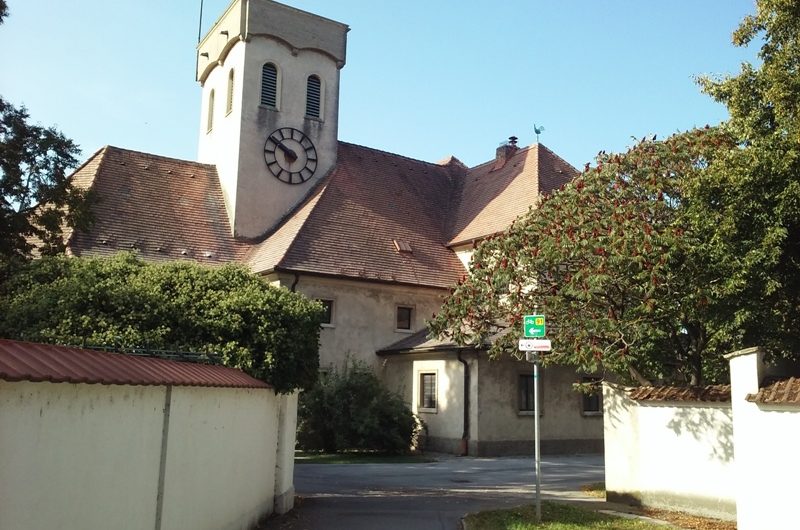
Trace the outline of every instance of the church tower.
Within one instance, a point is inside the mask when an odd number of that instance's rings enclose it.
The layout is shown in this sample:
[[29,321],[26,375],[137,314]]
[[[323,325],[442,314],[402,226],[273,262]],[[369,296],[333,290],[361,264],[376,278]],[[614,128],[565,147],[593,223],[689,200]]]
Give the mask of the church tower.
[[202,88],[201,116],[198,161],[216,165],[234,237],[256,238],[266,233],[305,197],[311,188],[335,167],[338,141],[339,72],[345,63],[348,26],[268,0],[234,0],[197,46],[197,78]]

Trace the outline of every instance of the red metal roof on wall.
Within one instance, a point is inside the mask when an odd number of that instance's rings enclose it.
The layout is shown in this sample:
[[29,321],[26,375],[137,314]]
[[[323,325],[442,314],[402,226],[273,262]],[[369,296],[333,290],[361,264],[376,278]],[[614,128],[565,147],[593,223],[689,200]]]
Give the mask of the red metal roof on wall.
[[95,351],[69,347],[0,339],[0,380],[63,383],[78,383],[116,385],[158,385],[246,388],[272,388],[269,384],[254,378],[238,370],[221,366],[172,361],[161,359]]

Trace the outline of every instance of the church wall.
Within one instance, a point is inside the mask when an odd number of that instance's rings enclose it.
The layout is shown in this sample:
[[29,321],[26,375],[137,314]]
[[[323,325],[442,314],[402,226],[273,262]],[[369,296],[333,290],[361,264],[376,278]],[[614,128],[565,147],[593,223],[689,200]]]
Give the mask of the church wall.
[[[323,326],[320,337],[320,367],[324,370],[334,366],[343,366],[347,359],[361,360],[381,374],[382,359],[375,354],[377,350],[401,340],[425,327],[425,319],[429,319],[440,308],[445,291],[436,289],[302,275],[294,289],[312,299],[329,299],[334,301],[332,324]],[[398,306],[413,307],[411,331],[396,330],[396,312]],[[291,275],[280,275],[279,280],[282,287],[291,288],[295,278]]]
[[[238,146],[241,139],[242,98],[240,89],[244,78],[244,63],[245,47],[243,42],[238,42],[226,57],[223,65],[213,69],[206,80],[202,94],[199,132],[198,161],[216,165],[227,213],[233,227],[234,221],[234,209],[237,198],[237,179],[239,167]],[[226,115],[226,105],[228,77],[230,68],[234,68],[234,95],[232,111]],[[212,88],[215,94],[212,130],[208,130],[209,95]]]
[[[533,450],[534,412],[520,411],[519,380],[521,374],[532,376],[533,364],[511,358],[493,361],[481,356],[479,363],[480,378],[478,403],[480,442],[477,449],[480,455],[529,453]],[[572,389],[572,383],[580,381],[580,376],[569,367],[551,366],[540,369],[541,392],[540,396],[541,410],[540,423],[542,453],[602,452],[603,422],[601,414],[583,414],[582,394]]]

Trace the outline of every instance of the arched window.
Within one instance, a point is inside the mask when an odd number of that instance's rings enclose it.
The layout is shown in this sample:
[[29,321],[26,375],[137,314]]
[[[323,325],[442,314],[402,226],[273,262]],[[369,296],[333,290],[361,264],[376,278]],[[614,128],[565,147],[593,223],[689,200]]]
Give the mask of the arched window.
[[234,87],[234,69],[230,69],[228,77],[227,93],[226,106],[226,115],[230,113],[233,107]]
[[260,104],[273,108],[277,108],[278,73],[275,65],[271,63],[265,63],[262,68],[261,93]]
[[207,117],[207,131],[210,132],[213,127],[213,115],[214,109],[215,91],[216,90],[212,89],[209,94],[208,106]]
[[315,75],[308,76],[307,85],[307,91],[306,114],[307,117],[320,118],[321,114],[321,81],[319,77]]

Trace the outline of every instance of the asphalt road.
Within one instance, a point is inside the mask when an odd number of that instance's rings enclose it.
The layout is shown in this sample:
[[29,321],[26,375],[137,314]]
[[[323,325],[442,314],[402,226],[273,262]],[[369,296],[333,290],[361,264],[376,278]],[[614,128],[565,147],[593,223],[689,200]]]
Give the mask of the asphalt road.
[[[460,519],[467,513],[534,502],[534,462],[532,458],[505,457],[501,458],[458,458],[438,455],[438,462],[426,464],[303,464],[295,466],[295,484],[298,500],[295,510],[285,516],[270,521],[265,528],[271,530],[452,530],[460,527]],[[585,456],[545,457],[542,461],[542,498],[581,498],[580,485],[604,480],[602,456]]]

